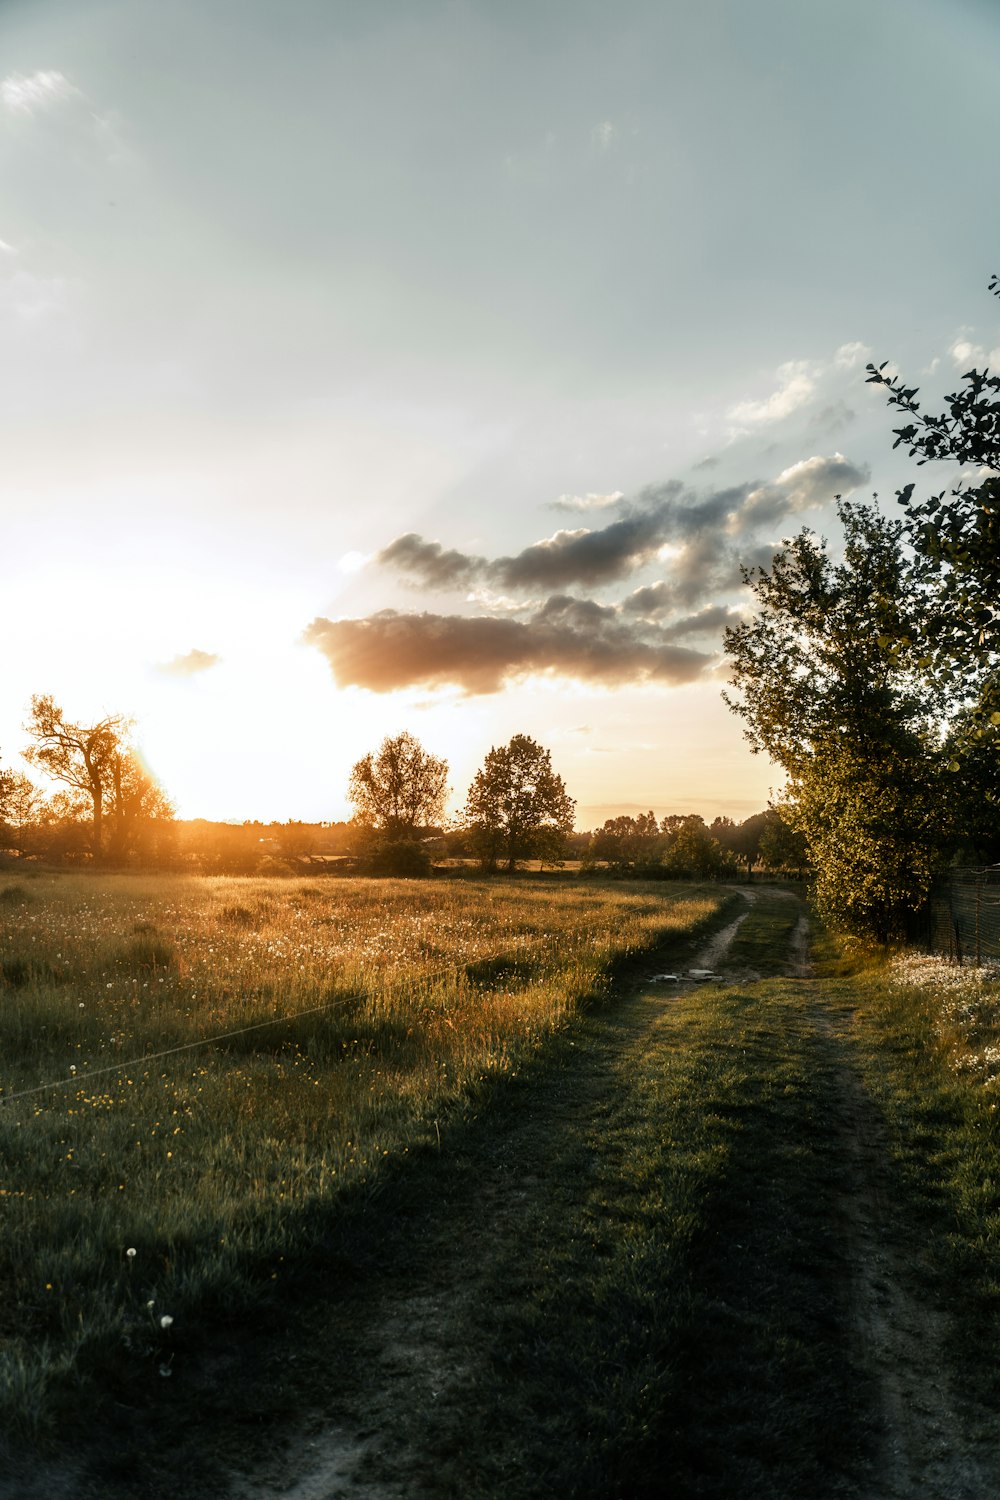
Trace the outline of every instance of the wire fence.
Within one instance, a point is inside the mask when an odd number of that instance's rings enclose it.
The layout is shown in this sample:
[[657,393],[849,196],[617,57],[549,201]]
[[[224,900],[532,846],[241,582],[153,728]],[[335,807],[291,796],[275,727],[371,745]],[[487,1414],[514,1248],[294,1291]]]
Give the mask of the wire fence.
[[978,965],[990,961],[1000,962],[1000,865],[955,870],[940,878],[933,888],[925,909],[920,916],[914,936],[927,949],[958,964]]

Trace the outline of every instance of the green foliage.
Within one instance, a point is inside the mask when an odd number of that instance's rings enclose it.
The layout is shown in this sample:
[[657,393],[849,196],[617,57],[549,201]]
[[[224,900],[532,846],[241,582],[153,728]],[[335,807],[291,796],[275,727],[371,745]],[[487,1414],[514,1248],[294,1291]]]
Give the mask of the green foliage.
[[[952,487],[922,499],[915,498],[915,483],[907,484],[896,496],[904,510],[906,533],[914,554],[912,573],[919,590],[921,608],[914,635],[926,670],[954,709],[968,707],[954,749],[959,756],[963,745],[985,738],[1000,748],[1000,376],[973,368],[963,376],[961,388],[945,397],[946,409],[937,415],[921,410],[917,387],[907,388],[900,377],[885,373],[888,364],[868,365],[868,380],[886,388],[888,403],[911,419],[896,431],[895,447],[904,446],[920,465],[947,461],[962,468]],[[994,277],[989,289],[1000,297],[1000,278]],[[896,633],[897,647],[911,644]]]
[[656,816],[651,811],[638,817],[623,815],[606,820],[602,828],[593,833],[585,851],[583,862],[586,867],[592,867],[600,863],[606,864],[612,873],[620,876],[646,872],[658,864],[662,841]]
[[928,697],[906,655],[891,644],[917,615],[917,595],[902,546],[903,522],[887,520],[869,506],[839,505],[846,541],[843,563],[833,563],[826,544],[805,529],[775,556],[771,569],[744,574],[760,606],[754,619],[725,635],[734,685],[742,696],[726,702],[743,719],[752,749],[767,752],[791,777],[781,803],[783,821],[803,837],[814,869],[818,904],[827,917],[853,931],[886,941],[902,932],[906,914],[920,904],[928,890],[933,866],[945,848],[949,806],[942,796],[942,746],[931,717]]
[[367,872],[376,875],[410,878],[426,877],[431,874],[432,862],[428,850],[415,839],[388,839],[377,843],[362,865]]
[[733,875],[736,870],[735,860],[712,835],[701,817],[693,815],[682,819],[667,836],[661,859],[661,868],[668,878],[718,879]]
[[877,761],[848,742],[819,747],[788,788],[784,817],[804,836],[815,871],[814,897],[820,914],[849,930],[885,943],[905,936],[907,917],[924,903],[948,835],[948,814],[941,795],[941,777],[930,758],[921,757],[920,745],[884,747]]

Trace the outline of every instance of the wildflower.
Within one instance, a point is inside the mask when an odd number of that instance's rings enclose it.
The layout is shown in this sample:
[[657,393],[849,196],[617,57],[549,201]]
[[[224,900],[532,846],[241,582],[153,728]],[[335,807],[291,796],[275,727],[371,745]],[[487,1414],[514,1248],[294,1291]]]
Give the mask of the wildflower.
[[162,1315],[159,1320],[161,1329],[168,1330],[172,1325],[174,1320],[171,1315]]
[[147,1303],[147,1310],[152,1311],[155,1304],[155,1299],[150,1299]]
[[126,1254],[127,1258],[131,1261],[136,1257],[137,1252],[134,1247],[131,1247],[126,1250]]

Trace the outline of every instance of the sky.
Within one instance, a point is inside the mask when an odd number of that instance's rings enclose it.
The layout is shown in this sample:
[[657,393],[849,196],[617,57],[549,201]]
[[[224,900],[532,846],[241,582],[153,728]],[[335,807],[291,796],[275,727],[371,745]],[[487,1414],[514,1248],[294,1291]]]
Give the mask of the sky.
[[549,749],[586,829],[621,811],[749,816],[782,784],[781,770],[749,751],[724,701],[723,630],[752,605],[739,574],[805,525],[837,541],[833,496],[891,498],[915,472],[893,445],[893,415],[865,378],[866,362],[891,360],[934,406],[972,363],[1000,362],[1000,316],[985,287],[1000,263],[1000,7],[991,0],[615,0],[171,0],[6,0],[0,12],[0,760],[18,769],[30,696],[49,692],[80,723],[117,711],[133,716],[137,743],[184,818],[345,818],[351,764],[403,728],[449,762],[455,811],[489,748],[524,732]]

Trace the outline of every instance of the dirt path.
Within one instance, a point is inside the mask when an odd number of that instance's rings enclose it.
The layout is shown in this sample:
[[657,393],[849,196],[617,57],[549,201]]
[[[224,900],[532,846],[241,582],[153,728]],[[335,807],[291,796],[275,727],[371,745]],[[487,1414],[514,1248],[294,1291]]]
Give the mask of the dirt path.
[[338,1400],[348,1408],[342,1420],[313,1415],[283,1438],[270,1463],[232,1481],[227,1500],[399,1500],[435,1487],[424,1457],[406,1432],[420,1434],[420,1408],[460,1405],[482,1355],[475,1331],[482,1322],[482,1296],[494,1294],[490,1267],[498,1245],[515,1243],[542,1203],[559,1200],[566,1182],[553,1180],[552,1139],[566,1132],[578,1136],[586,1152],[588,1137],[600,1132],[610,1095],[628,1073],[630,1057],[639,1058],[664,1007],[699,984],[689,970],[719,970],[755,898],[752,891],[738,889],[747,909],[701,945],[678,972],[677,982],[657,980],[663,964],[650,954],[633,982],[633,1000],[644,993],[648,1003],[620,1008],[608,1021],[603,1049],[587,1065],[527,1102],[521,1120],[506,1135],[489,1175],[480,1179],[474,1200],[455,1206],[431,1264],[416,1271],[411,1282],[386,1285],[378,1313],[367,1332],[371,1353],[364,1389]]

